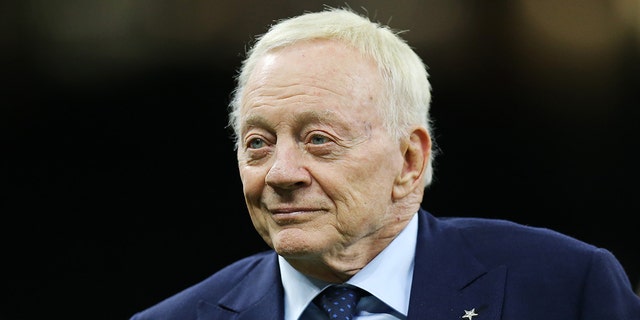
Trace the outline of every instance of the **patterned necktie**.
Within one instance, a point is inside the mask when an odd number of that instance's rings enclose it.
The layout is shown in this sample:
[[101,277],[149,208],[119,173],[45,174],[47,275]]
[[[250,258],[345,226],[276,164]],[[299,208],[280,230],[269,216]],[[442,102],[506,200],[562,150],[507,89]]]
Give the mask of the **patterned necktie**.
[[356,306],[362,293],[362,290],[358,288],[349,286],[338,285],[334,285],[327,288],[315,299],[315,303],[327,313],[330,319],[343,320],[352,320],[356,311]]

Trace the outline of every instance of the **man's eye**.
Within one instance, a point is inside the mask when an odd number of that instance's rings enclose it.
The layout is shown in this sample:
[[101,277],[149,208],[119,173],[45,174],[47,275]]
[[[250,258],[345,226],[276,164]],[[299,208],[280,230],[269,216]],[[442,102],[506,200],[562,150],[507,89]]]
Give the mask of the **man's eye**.
[[323,144],[328,142],[328,141],[327,137],[320,135],[313,135],[310,140],[310,143],[315,144]]
[[258,149],[264,147],[265,143],[263,139],[257,138],[253,138],[255,139],[251,139],[248,143],[248,147],[252,149]]

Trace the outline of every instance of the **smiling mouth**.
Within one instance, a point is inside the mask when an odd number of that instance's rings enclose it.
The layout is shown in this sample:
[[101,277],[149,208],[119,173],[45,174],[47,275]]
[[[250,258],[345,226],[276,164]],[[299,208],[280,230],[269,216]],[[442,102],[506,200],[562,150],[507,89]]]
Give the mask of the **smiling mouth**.
[[272,218],[278,223],[299,223],[310,219],[312,215],[319,214],[323,212],[323,210],[306,208],[298,208],[294,209],[286,209],[270,210]]
[[300,214],[316,212],[322,211],[323,210],[317,208],[301,207],[283,207],[279,208],[267,208],[267,210],[273,214]]

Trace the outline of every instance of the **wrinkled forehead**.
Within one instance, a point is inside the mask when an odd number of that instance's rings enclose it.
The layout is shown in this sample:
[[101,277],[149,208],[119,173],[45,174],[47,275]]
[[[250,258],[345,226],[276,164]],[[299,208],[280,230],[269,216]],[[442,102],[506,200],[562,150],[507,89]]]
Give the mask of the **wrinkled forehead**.
[[380,94],[382,85],[382,78],[373,59],[366,57],[356,49],[336,40],[318,40],[299,42],[289,46],[272,50],[258,58],[244,89],[243,101],[255,95],[257,91],[267,88],[274,90],[284,90],[295,88],[308,90],[307,94],[320,95],[322,90],[354,99],[377,100],[376,95]]
[[271,51],[258,60],[244,90],[240,113],[246,122],[247,114],[256,114],[251,110],[256,108],[262,112],[269,109],[264,107],[275,106],[287,107],[289,112],[295,112],[310,108],[322,114],[323,110],[345,115],[352,112],[368,114],[367,118],[380,116],[375,110],[378,106],[382,83],[381,77],[373,60],[365,58],[356,50],[338,41],[318,40],[311,42],[306,42]]
[[297,73],[301,76],[334,78],[338,76],[361,75],[367,74],[367,77],[373,78],[377,72],[377,65],[373,59],[365,55],[355,48],[337,40],[321,39],[315,39],[295,43],[287,46],[270,50],[256,59],[256,65],[248,80],[253,80],[257,76],[273,75],[277,72],[282,73],[288,72]]

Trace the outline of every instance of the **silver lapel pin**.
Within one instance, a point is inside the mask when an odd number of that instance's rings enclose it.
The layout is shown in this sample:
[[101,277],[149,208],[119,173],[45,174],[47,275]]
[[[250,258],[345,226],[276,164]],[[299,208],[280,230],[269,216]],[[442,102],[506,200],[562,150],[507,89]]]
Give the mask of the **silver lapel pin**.
[[472,317],[476,316],[479,314],[475,313],[475,308],[474,308],[470,310],[464,310],[465,313],[466,314],[461,317],[463,319],[468,318],[466,319],[472,320]]

